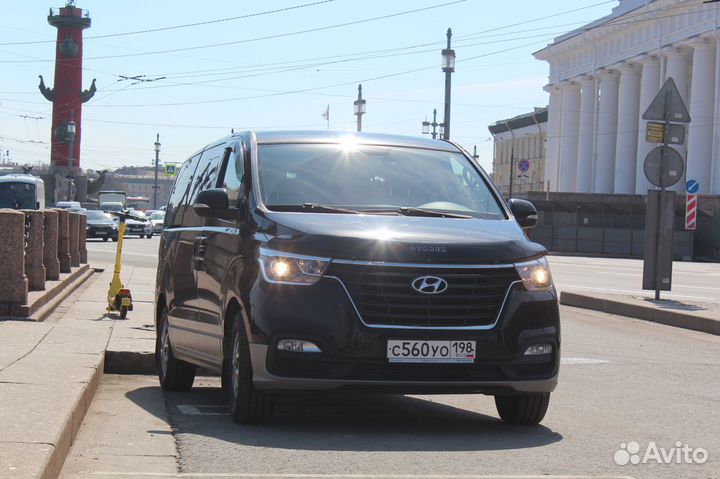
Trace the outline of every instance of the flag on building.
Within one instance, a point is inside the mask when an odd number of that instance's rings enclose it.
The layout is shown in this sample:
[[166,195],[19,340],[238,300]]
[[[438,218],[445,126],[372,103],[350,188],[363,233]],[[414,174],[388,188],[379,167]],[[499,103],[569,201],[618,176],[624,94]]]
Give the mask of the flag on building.
[[329,104],[328,104],[325,111],[322,115],[323,119],[329,121]]

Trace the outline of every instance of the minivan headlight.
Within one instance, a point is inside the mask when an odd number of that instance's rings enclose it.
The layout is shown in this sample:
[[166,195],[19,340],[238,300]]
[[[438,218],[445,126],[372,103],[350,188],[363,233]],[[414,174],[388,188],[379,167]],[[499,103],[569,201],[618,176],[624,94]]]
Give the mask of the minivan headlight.
[[262,275],[265,281],[270,283],[285,284],[310,285],[316,283],[322,276],[330,262],[330,258],[325,258],[293,254],[261,248],[260,253],[259,262]]
[[535,291],[548,291],[553,289],[553,283],[550,271],[546,258],[543,257],[536,260],[520,263],[516,263],[515,267],[525,286],[528,290]]

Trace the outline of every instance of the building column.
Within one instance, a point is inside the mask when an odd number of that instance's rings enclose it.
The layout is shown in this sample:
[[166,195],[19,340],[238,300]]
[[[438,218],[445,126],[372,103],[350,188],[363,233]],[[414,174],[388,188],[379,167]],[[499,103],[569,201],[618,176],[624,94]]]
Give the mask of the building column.
[[[690,70],[689,61],[689,49],[684,46],[673,46],[662,49],[667,58],[666,79],[672,77],[686,106],[688,106],[688,82]],[[684,191],[687,168],[687,161],[684,172],[679,182],[667,189],[677,191]],[[671,146],[676,149],[685,161],[687,160],[687,151],[686,144],[680,145]]]
[[716,48],[714,40],[710,41],[702,39],[693,43],[693,57],[691,95],[689,107],[690,116],[692,120],[689,126],[688,138],[687,171],[686,178],[699,181],[701,194],[711,194],[713,134],[715,97],[715,68]]
[[594,170],[594,179],[593,192],[598,193],[612,193],[614,186],[615,158],[618,114],[618,100],[619,74],[613,70],[604,70],[599,72],[600,82],[600,96],[598,116],[596,155],[597,159]]
[[545,144],[545,152],[544,181],[543,190],[548,189],[548,183],[550,191],[558,191],[558,180],[559,153],[561,114],[561,98],[560,89],[554,85],[548,85],[543,89],[549,93],[548,116],[547,130]]
[[591,76],[585,76],[580,80],[581,90],[579,124],[579,139],[576,184],[576,192],[587,193],[592,192],[592,171],[594,160],[595,114],[597,99],[597,80]]
[[576,192],[576,181],[578,166],[578,142],[580,107],[580,84],[576,82],[568,82],[561,85],[562,105],[562,115],[559,162],[559,182],[558,191],[567,192]]
[[636,63],[625,63],[618,67],[620,73],[618,103],[617,140],[615,158],[614,181],[614,194],[635,194],[635,181],[637,158],[638,132],[640,81],[640,69]]
[[646,179],[644,172],[644,160],[648,153],[657,145],[646,141],[646,130],[648,121],[641,118],[660,89],[660,63],[658,58],[654,56],[644,56],[637,60],[642,64],[641,80],[639,100],[639,126],[637,148],[637,157],[635,183],[635,194],[647,194],[647,190],[656,188]]

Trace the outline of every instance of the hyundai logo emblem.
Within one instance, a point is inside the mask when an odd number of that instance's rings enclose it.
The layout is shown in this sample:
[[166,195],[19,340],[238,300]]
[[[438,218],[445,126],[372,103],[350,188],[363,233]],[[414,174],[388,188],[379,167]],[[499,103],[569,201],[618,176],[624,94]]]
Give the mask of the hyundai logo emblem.
[[411,284],[414,290],[424,294],[437,294],[442,293],[448,289],[448,285],[447,281],[441,278],[433,276],[422,276],[413,280]]

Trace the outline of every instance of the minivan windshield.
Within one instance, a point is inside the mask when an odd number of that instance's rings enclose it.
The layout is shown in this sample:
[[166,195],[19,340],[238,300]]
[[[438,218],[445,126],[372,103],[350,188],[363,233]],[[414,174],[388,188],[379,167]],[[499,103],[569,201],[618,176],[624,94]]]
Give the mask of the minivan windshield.
[[433,212],[456,213],[458,218],[505,219],[504,213],[484,179],[464,155],[457,153],[406,147],[334,144],[269,144],[259,146],[258,161],[262,201],[271,210],[331,213],[334,207],[338,213],[344,210],[372,213],[392,213],[416,216],[439,216]]

